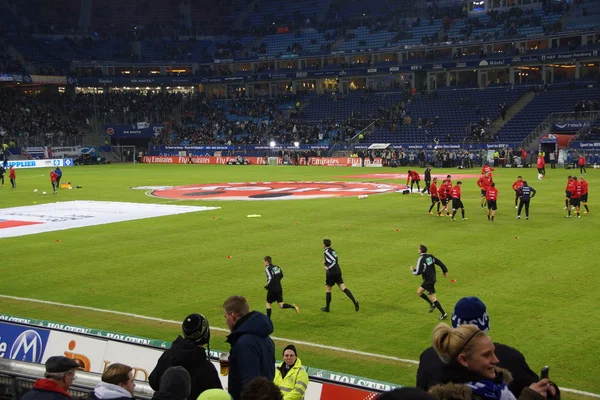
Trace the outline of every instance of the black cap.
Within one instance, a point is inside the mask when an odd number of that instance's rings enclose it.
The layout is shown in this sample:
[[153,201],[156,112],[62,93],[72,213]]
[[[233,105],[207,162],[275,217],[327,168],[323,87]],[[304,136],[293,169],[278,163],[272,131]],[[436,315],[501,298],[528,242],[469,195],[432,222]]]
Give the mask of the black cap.
[[288,345],[284,348],[283,354],[287,350],[292,350],[297,357],[297,354],[296,347],[292,344]]
[[80,366],[75,360],[62,356],[52,356],[47,360],[45,364],[45,368],[47,373],[60,373],[67,372],[71,370],[76,368],[80,368]]

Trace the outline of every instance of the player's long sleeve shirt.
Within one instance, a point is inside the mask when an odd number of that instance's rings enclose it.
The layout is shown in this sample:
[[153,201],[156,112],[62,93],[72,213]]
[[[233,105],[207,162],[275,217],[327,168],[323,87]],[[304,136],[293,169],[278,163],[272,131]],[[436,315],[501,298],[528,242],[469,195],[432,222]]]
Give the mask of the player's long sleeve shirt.
[[415,275],[423,275],[423,282],[427,282],[436,283],[436,274],[435,265],[438,265],[442,269],[443,273],[447,273],[448,269],[443,262],[432,255],[428,254],[421,254],[417,262],[417,266],[413,273]]
[[324,251],[324,264],[327,268],[327,274],[331,274],[333,275],[342,273],[338,263],[338,257],[337,252],[330,247],[326,247]]
[[266,267],[265,271],[267,279],[266,289],[272,292],[282,292],[281,280],[283,277],[283,273],[281,269],[276,265],[271,264]]

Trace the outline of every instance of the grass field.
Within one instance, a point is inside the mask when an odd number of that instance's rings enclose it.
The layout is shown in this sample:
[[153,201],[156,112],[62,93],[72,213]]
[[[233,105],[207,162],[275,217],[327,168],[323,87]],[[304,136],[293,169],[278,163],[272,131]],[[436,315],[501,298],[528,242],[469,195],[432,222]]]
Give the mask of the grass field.
[[[548,180],[538,182],[535,169],[498,171],[493,175],[500,191],[497,221],[491,224],[479,206],[479,192],[474,179],[463,179],[463,197],[469,221],[428,216],[429,197],[399,194],[371,195],[368,199],[344,198],[283,201],[171,201],[149,197],[132,186],[258,181],[353,180],[342,176],[372,173],[403,173],[407,170],[312,167],[165,166],[140,164],[65,168],[63,180],[84,187],[76,190],[61,190],[57,196],[39,194],[50,186],[47,169],[18,170],[18,189],[0,188],[0,208],[47,203],[79,199],[219,206],[220,210],[125,222],[12,238],[0,239],[2,251],[0,294],[95,307],[175,320],[195,311],[207,315],[212,326],[226,328],[220,305],[230,294],[246,295],[252,308],[264,312],[265,281],[262,257],[269,254],[284,271],[284,299],[302,307],[300,316],[289,310],[273,310],[275,336],[415,360],[431,342],[431,331],[438,322],[439,313],[428,314],[428,306],[414,294],[421,281],[408,271],[417,259],[417,246],[423,243],[450,268],[449,279],[438,278],[438,298],[449,314],[460,297],[477,294],[487,304],[493,340],[514,346],[523,352],[534,371],[549,364],[552,378],[561,386],[600,394],[600,381],[597,366],[600,356],[600,312],[595,299],[600,280],[597,268],[599,230],[597,189],[600,185],[600,171],[588,169],[591,213],[576,219],[564,219],[564,188],[569,170],[548,170]],[[178,326],[113,315],[0,298],[0,312],[171,340],[178,334]],[[306,365],[407,385],[415,385],[416,365],[299,345],[299,356]],[[322,269],[322,238],[329,237],[338,253],[346,284],[360,301],[362,309],[356,314],[350,301],[336,289],[333,294],[332,312],[326,315],[319,310],[324,304],[324,273]],[[520,172],[537,191],[529,221],[516,220],[511,185]],[[216,350],[228,349],[222,332],[214,332],[211,343]],[[466,171],[436,170],[436,176]],[[261,214],[262,218],[247,218],[247,214]],[[278,355],[286,344],[277,342]]]

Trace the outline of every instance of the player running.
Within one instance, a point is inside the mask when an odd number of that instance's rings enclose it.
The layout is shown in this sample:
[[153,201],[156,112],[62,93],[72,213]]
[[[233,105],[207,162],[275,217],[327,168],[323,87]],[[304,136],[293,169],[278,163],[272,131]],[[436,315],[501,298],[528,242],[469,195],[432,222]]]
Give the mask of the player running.
[[265,271],[267,279],[267,284],[264,288],[267,290],[266,305],[267,316],[271,319],[271,307],[273,302],[277,302],[280,309],[294,309],[297,314],[300,312],[298,307],[294,304],[283,303],[283,294],[281,280],[284,277],[283,272],[279,266],[272,264],[272,258],[269,256],[265,256],[264,259]]
[[452,208],[453,212],[451,220],[455,221],[455,216],[459,208],[461,211],[463,221],[469,219],[465,217],[465,213],[464,206],[461,199],[461,188],[462,182],[457,180],[457,184],[452,189],[450,193],[450,197],[452,198]]
[[[425,300],[430,306],[429,312],[433,312],[436,308],[441,312],[440,320],[444,320],[447,316],[438,300],[437,300],[435,288],[436,278],[436,272],[435,265],[438,265],[442,270],[444,277],[447,277],[448,270],[442,261],[432,255],[427,253],[427,247],[424,245],[419,245],[418,254],[419,252],[419,257],[416,270],[411,264],[410,268],[414,275],[422,275],[423,278],[423,282],[417,291],[417,295]],[[424,290],[428,292],[429,297],[424,294]]]
[[324,255],[324,269],[326,272],[326,306],[320,310],[326,312],[330,312],[331,294],[332,287],[337,284],[338,287],[351,299],[354,304],[356,313],[359,311],[359,302],[354,297],[350,290],[346,288],[342,276],[342,272],[339,266],[337,252],[331,248],[331,239],[323,239]]
[[477,184],[479,186],[481,194],[481,204],[480,208],[485,209],[486,207],[486,192],[488,188],[489,188],[492,181],[488,173],[485,173],[478,179]]
[[440,196],[439,191],[437,187],[437,177],[434,177],[432,182],[429,187],[429,190],[431,198],[431,205],[429,209],[428,214],[433,214],[432,211],[433,207],[437,204],[437,213],[439,216],[440,210]]

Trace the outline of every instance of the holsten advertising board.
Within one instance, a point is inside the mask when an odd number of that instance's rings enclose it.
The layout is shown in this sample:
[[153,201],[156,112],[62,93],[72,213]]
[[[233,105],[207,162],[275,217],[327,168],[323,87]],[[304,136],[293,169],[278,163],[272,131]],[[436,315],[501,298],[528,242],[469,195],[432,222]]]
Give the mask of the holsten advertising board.
[[[171,346],[171,342],[150,339],[112,332],[40,320],[17,317],[0,313],[0,357],[29,362],[44,364],[49,357],[56,355],[63,355],[77,361],[83,370],[101,374],[108,365],[117,362],[129,365],[134,368],[135,379],[146,381],[163,351]],[[305,400],[335,400],[339,399],[358,400],[374,397],[375,391],[388,391],[401,386],[388,383],[310,367],[304,367],[311,379],[305,396]],[[218,358],[222,352],[210,351],[216,369],[219,371]],[[227,376],[221,376],[223,387],[227,387]]]

